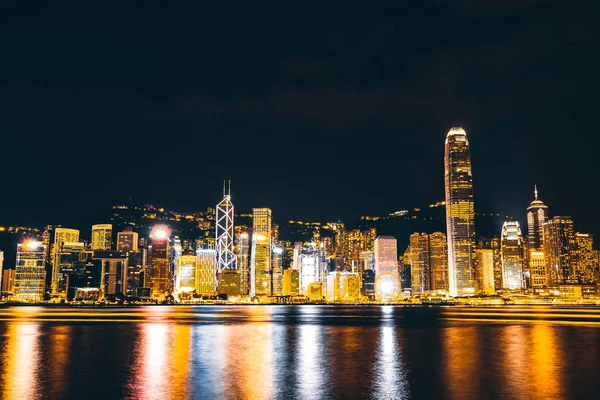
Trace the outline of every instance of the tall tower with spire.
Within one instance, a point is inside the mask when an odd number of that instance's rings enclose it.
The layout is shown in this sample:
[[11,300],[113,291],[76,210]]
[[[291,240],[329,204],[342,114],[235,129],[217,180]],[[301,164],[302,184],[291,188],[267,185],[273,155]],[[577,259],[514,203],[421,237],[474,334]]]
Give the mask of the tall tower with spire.
[[475,241],[473,185],[470,150],[469,142],[465,131],[459,127],[453,127],[448,131],[445,143],[445,189],[448,255],[449,291],[452,296],[472,294],[478,292],[478,279],[475,262],[476,258]]
[[223,184],[223,199],[216,207],[216,240],[217,262],[217,272],[219,273],[223,270],[233,270],[237,269],[237,258],[233,252],[234,240],[234,208],[231,201],[230,188],[230,182],[229,180],[226,191],[226,183]]
[[542,250],[544,246],[543,225],[548,219],[548,208],[542,201],[538,199],[538,195],[537,184],[534,187],[534,198],[527,210],[528,236],[529,250]]

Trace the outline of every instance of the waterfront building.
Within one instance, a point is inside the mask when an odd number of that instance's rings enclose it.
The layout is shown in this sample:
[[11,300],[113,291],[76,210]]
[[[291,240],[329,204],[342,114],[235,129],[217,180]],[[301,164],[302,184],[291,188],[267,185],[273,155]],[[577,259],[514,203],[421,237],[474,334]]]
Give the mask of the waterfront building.
[[575,269],[575,277],[584,283],[595,283],[595,275],[599,266],[598,251],[593,248],[594,247],[593,236],[588,233],[581,233],[577,232],[575,235],[576,246]]
[[327,279],[327,288],[326,295],[329,300],[336,300],[340,298],[340,287],[341,271],[333,271],[328,274]]
[[475,262],[475,245],[473,183],[469,142],[465,131],[459,127],[454,127],[448,132],[445,142],[445,194],[448,252],[449,291],[452,296],[459,296],[478,292]]
[[339,295],[342,300],[350,301],[354,301],[360,299],[360,275],[357,273],[343,271],[340,275],[340,282]]
[[93,250],[85,250],[85,243],[81,242],[61,242],[59,247],[55,251],[58,268],[58,274],[56,282],[56,289],[53,294],[62,299],[70,299],[74,293],[74,280],[79,281],[76,275],[80,274],[82,268],[80,264],[92,258]]
[[197,255],[198,259],[197,266],[196,293],[202,296],[211,296],[215,294],[215,290],[217,283],[217,254],[215,249],[197,249]]
[[6,269],[2,271],[2,274],[1,291],[8,294],[14,294],[14,289],[15,283],[16,273],[15,269]]
[[524,288],[523,266],[524,262],[523,241],[520,226],[517,221],[505,221],[502,228],[501,239],[501,249],[503,280],[503,288],[513,290]]
[[273,245],[272,252],[272,294],[275,296],[283,296],[283,265],[284,247],[280,245]]
[[107,297],[105,296],[126,295],[127,291],[127,282],[128,260],[127,254],[128,253],[110,250],[96,250],[94,253],[94,259],[100,261],[101,265],[100,299]]
[[235,247],[237,259],[237,264],[240,271],[240,289],[241,295],[249,295],[250,291],[250,260],[249,256],[250,244],[249,236],[248,232],[241,232],[237,237],[237,246]]
[[262,296],[268,296],[272,294],[271,281],[271,271],[272,213],[269,208],[253,208],[253,228],[251,258],[251,297]]
[[16,267],[15,270],[14,291],[15,297],[18,301],[31,302],[39,302],[43,300],[45,289],[45,276],[46,248],[41,242],[29,241],[22,244],[17,245]]
[[169,263],[170,248],[169,232],[167,226],[156,226],[153,230],[151,236],[151,244],[148,251],[148,283],[150,290],[150,294],[153,299],[164,300],[166,296],[170,295],[172,291],[172,282],[173,282],[171,270]]
[[411,285],[413,294],[422,294],[426,291],[431,290],[431,273],[429,251],[429,236],[426,234],[413,233],[410,237],[410,254],[411,276]]
[[299,294],[299,275],[298,271],[292,268],[290,268],[283,271],[283,296],[295,296]]
[[58,227],[54,229],[54,241],[52,247],[52,277],[51,282],[53,294],[58,294],[58,282],[60,271],[60,253],[64,243],[75,243],[79,242],[79,230]]
[[538,199],[538,193],[537,186],[535,186],[534,193],[534,199],[527,209],[527,213],[528,235],[527,239],[529,244],[529,249],[533,251],[541,251],[544,247],[544,233],[543,224],[548,220],[548,208],[542,201]]
[[320,282],[311,282],[313,283],[309,284],[306,296],[308,297],[309,301],[322,301],[323,299],[323,284]]
[[447,243],[447,239],[445,234],[441,232],[435,232],[429,235],[429,261],[431,272],[431,289],[435,291],[441,291],[448,292],[449,288],[448,275],[448,264]]
[[575,274],[575,262],[576,244],[572,218],[565,216],[556,216],[547,220],[543,225],[544,250],[546,261],[546,270],[549,284],[557,284],[564,283],[568,280],[576,279]]
[[91,250],[110,250],[112,246],[112,224],[97,224],[92,226],[91,237]]
[[197,284],[196,281],[197,277],[198,257],[192,254],[184,254],[177,258],[176,267],[176,278],[175,291],[179,299],[190,296],[196,289]]
[[533,289],[538,289],[543,288],[548,286],[548,275],[546,271],[546,265],[544,251],[534,250],[529,252],[529,256],[530,284]]
[[316,282],[320,282],[320,269],[319,254],[314,243],[311,243],[302,247],[299,257],[299,268],[300,290],[300,294],[306,295],[310,283]]
[[372,298],[375,294],[375,271],[370,269],[363,271],[362,275],[361,290],[361,295],[367,297]]
[[138,241],[139,243],[138,233],[133,231],[133,230],[130,226],[123,231],[117,233],[117,251],[124,252],[138,251]]
[[136,251],[127,251],[127,282],[126,295],[136,297],[139,290],[137,289],[146,287],[146,281],[147,249],[140,249]]
[[240,296],[240,271],[236,269],[224,269],[220,271],[218,281],[218,295],[225,296],[229,299]]
[[375,259],[375,272],[377,276],[384,273],[391,273],[398,274],[397,247],[397,240],[391,236],[380,236],[375,241],[374,247]]
[[396,273],[390,272],[384,272],[384,273],[376,275],[375,288],[375,296],[378,301],[395,301],[400,293],[400,282]]
[[215,230],[217,258],[217,268],[219,273],[225,269],[237,269],[237,258],[234,252],[234,207],[231,201],[230,188],[226,192],[224,183],[223,194],[223,200],[216,206],[216,219]]
[[477,258],[478,268],[481,272],[482,276],[482,292],[485,294],[495,294],[494,263],[494,250],[490,249],[477,249]]

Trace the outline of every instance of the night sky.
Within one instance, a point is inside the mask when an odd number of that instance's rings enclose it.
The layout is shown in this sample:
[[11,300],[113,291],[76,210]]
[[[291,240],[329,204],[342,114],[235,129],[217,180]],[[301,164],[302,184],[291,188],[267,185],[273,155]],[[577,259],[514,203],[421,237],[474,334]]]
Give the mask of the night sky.
[[536,183],[552,215],[573,215],[577,230],[600,234],[596,192],[600,162],[598,158],[599,29],[592,2],[483,1],[435,2],[423,6],[417,2],[363,2],[355,6],[341,1],[333,5],[305,2],[242,6],[229,2],[220,8],[199,2],[183,7],[96,2],[60,2],[36,3],[5,0],[0,7],[0,223],[32,225],[93,223],[97,211],[131,199],[183,211],[202,210],[220,200],[223,179],[231,179],[233,200],[239,212],[262,206],[272,207],[275,219],[332,220],[384,214],[400,209],[425,206],[444,198],[443,167],[444,136],[450,127],[460,125],[468,132],[472,152],[476,211],[508,213],[522,222]]

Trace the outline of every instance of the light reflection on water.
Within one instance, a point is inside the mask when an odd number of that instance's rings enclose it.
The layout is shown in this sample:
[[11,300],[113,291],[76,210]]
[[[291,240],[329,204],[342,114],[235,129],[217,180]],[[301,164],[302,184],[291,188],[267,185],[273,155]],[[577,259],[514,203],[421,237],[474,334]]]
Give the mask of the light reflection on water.
[[[135,309],[97,310],[51,309],[0,309],[0,399],[53,398],[209,399],[328,398],[429,398],[452,399],[492,398],[596,398],[600,364],[600,330],[594,324],[597,311],[518,310],[520,320],[532,314],[527,324],[514,322],[514,311],[471,309],[461,313],[461,309],[377,307],[279,307],[255,307],[142,307]],[[583,314],[582,318],[569,322],[573,314]]]

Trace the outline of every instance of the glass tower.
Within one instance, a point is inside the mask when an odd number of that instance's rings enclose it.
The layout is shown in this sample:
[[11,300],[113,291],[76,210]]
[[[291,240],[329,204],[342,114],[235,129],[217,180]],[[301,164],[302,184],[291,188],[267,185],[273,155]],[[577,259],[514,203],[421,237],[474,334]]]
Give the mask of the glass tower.
[[270,208],[253,208],[253,231],[252,238],[251,265],[251,280],[250,288],[252,297],[260,295],[271,295],[271,256],[272,222],[272,214]]
[[39,302],[43,300],[45,289],[45,273],[46,251],[46,246],[39,242],[32,241],[22,244],[18,244],[17,249],[15,280],[15,297],[20,301],[35,302]]
[[449,130],[445,142],[445,189],[449,279],[449,291],[451,295],[456,296],[472,294],[478,291],[475,263],[476,256],[475,247],[474,212],[473,187],[469,141],[464,130],[459,127],[454,127]]
[[523,288],[523,241],[520,226],[517,221],[507,221],[503,223],[501,238],[501,253],[502,261],[503,283],[503,288],[514,290]]
[[110,250],[112,245],[112,224],[97,224],[92,226],[91,239],[91,250]]
[[534,193],[534,198],[527,210],[528,238],[529,248],[533,251],[542,250],[544,246],[543,225],[548,219],[548,208],[542,201],[538,199],[538,193],[537,186],[535,186]]

